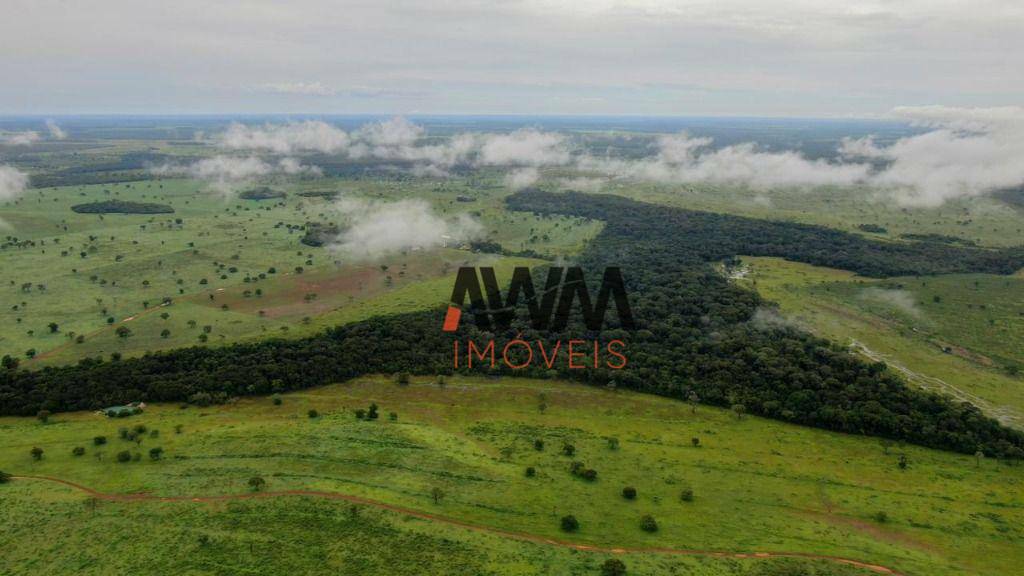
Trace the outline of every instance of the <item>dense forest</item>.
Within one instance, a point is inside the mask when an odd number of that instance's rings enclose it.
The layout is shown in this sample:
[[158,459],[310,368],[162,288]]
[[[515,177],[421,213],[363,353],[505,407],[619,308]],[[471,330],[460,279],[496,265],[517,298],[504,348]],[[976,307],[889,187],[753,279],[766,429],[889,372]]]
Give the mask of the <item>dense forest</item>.
[[108,200],[74,205],[70,209],[77,213],[118,214],[150,214],[173,213],[175,212],[174,208],[169,205],[157,203],[139,202],[116,200]]
[[[510,208],[546,214],[564,214],[605,220],[606,226],[578,259],[581,267],[599,276],[605,266],[619,266],[624,274],[638,328],[630,333],[617,327],[615,313],[609,312],[605,330],[588,333],[577,316],[563,332],[535,331],[523,316],[504,334],[479,333],[472,321],[462,321],[458,333],[441,332],[442,310],[378,318],[329,330],[319,336],[298,340],[276,340],[214,348],[189,348],[115,361],[90,359],[73,366],[32,371],[9,369],[0,374],[0,409],[3,413],[30,415],[43,408],[50,411],[91,409],[138,400],[216,402],[235,396],[301,389],[368,373],[451,373],[453,339],[503,342],[516,338],[549,342],[578,338],[626,341],[629,362],[625,369],[594,368],[572,369],[564,362],[514,371],[519,375],[572,378],[596,385],[628,388],[689,401],[734,408],[738,415],[748,413],[843,432],[880,436],[943,449],[1001,457],[1024,458],[1024,433],[1002,426],[971,405],[911,388],[881,363],[869,363],[832,344],[773,319],[770,306],[752,292],[731,284],[708,263],[742,254],[774,255],[871,274],[923,274],[941,270],[1005,270],[1019,254],[933,244],[885,244],[819,227],[761,221],[647,205],[619,197],[525,191],[508,198]],[[484,369],[496,376],[514,372],[501,364]]]

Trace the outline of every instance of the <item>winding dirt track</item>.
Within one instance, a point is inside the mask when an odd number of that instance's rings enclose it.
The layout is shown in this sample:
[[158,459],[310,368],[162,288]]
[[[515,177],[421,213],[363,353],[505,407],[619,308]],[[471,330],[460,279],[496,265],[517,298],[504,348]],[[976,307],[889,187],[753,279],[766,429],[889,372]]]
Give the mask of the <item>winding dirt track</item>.
[[78,490],[98,499],[117,502],[155,501],[162,502],[209,502],[298,496],[340,500],[374,507],[413,517],[460,527],[479,532],[493,534],[521,541],[538,543],[584,551],[615,554],[632,553],[648,553],[745,559],[796,558],[829,561],[865,569],[876,573],[897,576],[906,576],[897,570],[884,566],[842,557],[798,552],[732,552],[726,551],[653,547],[605,547],[569,542],[522,532],[510,531],[466,522],[358,496],[340,493],[309,490],[266,491],[235,494],[204,496],[159,496],[146,493],[116,494],[104,493],[72,481],[46,476],[11,476],[15,479],[38,480],[61,484]]

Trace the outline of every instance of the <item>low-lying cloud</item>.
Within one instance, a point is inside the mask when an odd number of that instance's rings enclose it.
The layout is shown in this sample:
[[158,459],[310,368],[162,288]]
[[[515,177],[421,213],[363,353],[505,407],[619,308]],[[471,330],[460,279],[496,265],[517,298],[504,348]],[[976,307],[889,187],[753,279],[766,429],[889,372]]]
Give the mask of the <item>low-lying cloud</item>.
[[0,165],[0,201],[7,201],[16,199],[24,192],[28,184],[28,175],[22,171],[12,166],[6,165]]
[[239,157],[218,155],[184,165],[164,165],[150,169],[154,174],[173,176],[187,176],[207,182],[211,189],[226,196],[230,196],[241,187],[258,178],[276,174],[295,175],[303,174],[319,175],[320,171],[315,167],[304,165],[294,158],[286,157],[275,161],[265,160],[255,156]]
[[685,132],[657,137],[651,155],[637,159],[590,155],[577,147],[566,135],[526,127],[509,133],[463,133],[441,140],[429,140],[423,128],[401,117],[366,125],[350,133],[319,120],[257,127],[234,124],[221,136],[220,145],[229,149],[290,154],[312,152],[337,154],[353,159],[367,159],[408,164],[407,169],[418,176],[444,177],[455,167],[484,167],[509,168],[504,183],[513,190],[533,185],[540,181],[542,167],[564,167],[581,172],[575,180],[562,180],[560,185],[594,189],[612,180],[651,182],[668,184],[706,182],[747,186],[758,191],[763,201],[771,201],[765,193],[778,187],[871,186],[903,205],[937,206],[951,199],[979,195],[1024,183],[1024,108],[1015,107],[970,109],[933,106],[895,108],[889,116],[931,129],[925,133],[903,138],[883,147],[872,138],[844,139],[834,160],[810,159],[796,151],[769,151],[752,142],[718,147],[711,138],[691,136]]
[[0,136],[0,144],[4,144],[10,146],[31,146],[42,139],[41,135],[36,131],[21,131]]
[[880,147],[870,138],[844,141],[841,151],[846,158],[879,160],[885,163],[885,167],[870,176],[868,183],[888,191],[903,205],[938,206],[951,199],[980,195],[1024,184],[1024,107],[982,108],[956,108],[940,106],[895,108],[891,116],[933,129],[922,134],[901,139],[887,147]]
[[50,135],[50,137],[56,140],[62,140],[67,138],[67,134],[55,121],[51,119],[47,119],[45,123],[47,129]]
[[429,203],[418,199],[389,202],[382,202],[353,199],[344,199],[337,202],[335,206],[347,223],[335,242],[330,245],[331,249],[347,257],[359,260],[373,260],[389,254],[418,249],[427,249],[456,244],[476,238],[482,231],[481,224],[464,213],[452,219],[446,219],[435,213]]
[[916,318],[923,318],[923,312],[919,307],[913,294],[909,291],[898,289],[889,289],[874,287],[869,287],[860,292],[859,297],[864,300],[880,303],[889,307]]

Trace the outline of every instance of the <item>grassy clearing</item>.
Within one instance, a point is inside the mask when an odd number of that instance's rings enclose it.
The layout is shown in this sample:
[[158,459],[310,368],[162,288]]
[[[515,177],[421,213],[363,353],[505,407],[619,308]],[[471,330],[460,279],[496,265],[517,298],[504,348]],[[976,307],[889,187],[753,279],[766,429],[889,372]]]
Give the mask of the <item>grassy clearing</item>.
[[[628,392],[613,392],[553,381],[449,379],[444,387],[426,378],[403,387],[382,376],[283,396],[279,406],[267,398],[248,398],[224,407],[151,406],[143,415],[118,420],[85,413],[55,415],[48,424],[25,418],[0,418],[0,471],[62,477],[108,492],[195,495],[245,493],[250,476],[265,477],[268,491],[301,488],[353,494],[482,525],[605,546],[694,548],[742,551],[796,551],[852,557],[891,566],[911,574],[1009,574],[1024,558],[1021,529],[1024,512],[1022,468],[914,447],[883,448],[877,441],[807,429],[702,407],[694,413],[684,403]],[[394,560],[400,574],[443,538],[453,545],[454,573],[598,573],[593,556],[503,540],[371,510],[360,516],[368,527],[355,529],[345,518],[345,505],[299,499],[216,504],[103,502],[91,512],[86,497],[56,486],[19,481],[3,486],[5,534],[4,572],[29,573],[78,564],[99,574],[126,561],[142,573],[170,567],[222,574],[249,567],[275,549],[278,566],[335,568],[364,555],[368,573],[379,573],[384,550],[403,549]],[[748,563],[724,559],[672,559],[638,554],[625,560],[639,573],[740,574],[753,567]],[[139,552],[153,543],[195,551],[195,560]],[[140,444],[118,439],[118,427],[147,426]],[[569,473],[573,460],[599,472],[592,483]],[[353,410],[379,404],[379,421],[357,421]],[[558,527],[565,513],[579,518],[580,531],[567,536]],[[638,528],[642,515],[654,515],[660,530],[651,534]],[[123,450],[142,455],[139,462],[118,463],[114,455]],[[30,550],[47,549],[46,562],[29,562]],[[162,460],[152,462],[146,454],[156,445],[165,449]],[[637,488],[636,501],[620,496],[625,485]],[[44,449],[42,460],[34,461],[28,452],[34,445]],[[376,534],[394,546],[369,547]],[[108,436],[108,445],[93,446],[95,435]],[[572,458],[561,453],[566,442],[576,447]],[[679,499],[685,489],[693,489],[693,502]],[[259,554],[230,554],[254,545]],[[910,461],[906,470],[897,466],[899,453]],[[436,504],[431,494],[435,487],[445,494]],[[129,529],[145,518],[148,530]],[[71,455],[77,445],[87,449],[84,456]],[[205,533],[216,545],[198,544]],[[75,534],[65,542],[53,534]],[[117,551],[97,549],[110,542]]]
[[1024,334],[1024,280],[1020,276],[958,275],[924,278],[866,279],[847,272],[771,258],[743,257],[749,273],[740,280],[779,305],[784,316],[825,337],[865,347],[874,356],[904,369],[912,383],[949,392],[964,391],[965,398],[985,406],[991,413],[1014,425],[1024,426],[1024,380],[1007,372],[1024,359],[1021,353]]
[[[10,226],[0,257],[6,279],[0,290],[0,353],[28,359],[30,349],[40,357],[36,364],[57,364],[116,351],[128,356],[158,349],[207,343],[214,344],[264,336],[308,332],[307,326],[320,326],[390,311],[417,309],[442,303],[457,265],[492,264],[501,270],[538,261],[478,254],[451,248],[393,255],[371,265],[343,260],[326,248],[301,245],[302,232],[295,227],[331,216],[329,200],[297,196],[296,192],[330,188],[345,194],[387,200],[424,196],[442,213],[473,212],[493,239],[514,250],[528,248],[551,254],[572,254],[600,229],[599,223],[504,213],[499,191],[476,194],[476,202],[457,202],[457,195],[467,194],[468,182],[457,188],[426,181],[408,183],[330,180],[274,183],[290,195],[282,201],[225,200],[188,179],[35,189],[19,200],[0,206],[0,218]],[[70,211],[70,205],[111,199],[169,204],[176,213],[155,215],[81,214]],[[127,338],[116,337],[115,330],[122,325],[132,330]],[[158,308],[164,298],[174,299],[172,307]],[[393,303],[383,294],[401,292]]]

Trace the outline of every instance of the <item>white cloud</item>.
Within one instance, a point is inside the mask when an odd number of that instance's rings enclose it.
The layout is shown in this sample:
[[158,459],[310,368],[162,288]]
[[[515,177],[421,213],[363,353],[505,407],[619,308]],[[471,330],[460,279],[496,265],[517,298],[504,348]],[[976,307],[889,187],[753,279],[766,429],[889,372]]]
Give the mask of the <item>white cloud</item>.
[[48,131],[50,135],[53,139],[60,140],[67,138],[67,134],[55,121],[51,119],[47,119],[45,123]]
[[268,124],[261,127],[252,127],[237,123],[233,124],[221,135],[219,144],[225,148],[235,150],[248,150],[267,151],[282,154],[288,154],[305,151],[332,153],[344,150],[348,147],[350,140],[349,135],[344,131],[321,121],[306,121],[279,125]]
[[520,129],[508,134],[491,134],[482,137],[479,149],[478,163],[482,165],[503,166],[541,166],[565,164],[571,159],[565,136],[559,133],[538,131],[534,129]]
[[1024,107],[984,108],[956,108],[940,106],[922,107],[901,107],[893,110],[892,115],[934,129],[919,135],[903,138],[886,147],[879,146],[870,138],[844,141],[841,151],[848,158],[864,157],[884,162],[884,167],[871,175],[868,182],[887,191],[905,205],[936,206],[954,198],[974,196],[1024,184]]
[[538,169],[534,167],[527,167],[514,170],[506,175],[505,180],[505,185],[513,190],[519,190],[534,185],[539,179],[540,175]]
[[303,174],[319,175],[320,171],[315,167],[302,165],[298,160],[291,158],[283,158],[273,163],[254,156],[238,157],[219,155],[205,158],[188,165],[164,165],[151,169],[154,173],[164,175],[182,175],[192,177],[207,182],[211,189],[226,196],[230,196],[241,187],[258,178],[278,174],[286,174],[290,175]]
[[823,160],[811,160],[794,151],[771,152],[759,149],[756,144],[746,143],[711,149],[712,138],[693,138],[684,132],[673,136],[663,136],[658,139],[658,153],[652,158],[633,160],[587,157],[581,158],[577,164],[582,170],[610,175],[619,178],[667,183],[696,182],[713,182],[748,185],[760,189],[783,186],[849,185],[862,181],[870,171],[867,164],[834,163]]
[[35,131],[24,131],[20,132],[12,133],[0,137],[0,143],[12,146],[30,146],[39,141],[41,137],[39,133]]
[[862,299],[881,303],[916,318],[923,318],[923,313],[918,306],[913,294],[905,290],[895,289],[887,289],[875,287],[870,287],[862,290],[859,296]]
[[385,255],[413,249],[426,249],[439,247],[449,243],[470,240],[480,234],[483,226],[464,213],[453,219],[447,220],[436,214],[427,202],[419,199],[390,202],[379,202],[349,199],[337,201],[336,207],[349,223],[330,248],[348,257],[361,260],[372,260]]
[[27,187],[28,183],[28,175],[15,167],[6,165],[0,165],[0,201],[6,201],[15,199],[21,195]]

